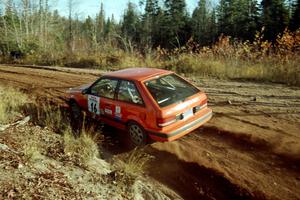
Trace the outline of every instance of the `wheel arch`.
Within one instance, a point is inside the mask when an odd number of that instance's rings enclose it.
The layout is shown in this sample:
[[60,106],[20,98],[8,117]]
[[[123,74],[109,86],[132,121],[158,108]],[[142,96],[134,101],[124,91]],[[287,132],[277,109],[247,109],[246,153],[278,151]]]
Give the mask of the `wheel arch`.
[[129,131],[129,126],[131,123],[134,124],[138,125],[142,130],[144,137],[144,139],[142,143],[143,144],[139,144],[138,146],[142,146],[147,144],[148,142],[149,144],[150,138],[150,137],[148,133],[145,129],[141,124],[142,123],[140,123],[135,120],[130,119],[130,120],[127,121],[126,124],[128,134],[130,134]]
[[76,98],[70,98],[68,101],[69,104],[74,103],[76,103],[78,106],[78,102],[74,99]]

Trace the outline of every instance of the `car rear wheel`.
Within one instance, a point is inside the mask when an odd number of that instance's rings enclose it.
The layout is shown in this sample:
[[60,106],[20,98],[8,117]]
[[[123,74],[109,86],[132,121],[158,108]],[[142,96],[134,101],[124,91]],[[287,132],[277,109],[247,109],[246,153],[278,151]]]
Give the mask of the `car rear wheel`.
[[131,140],[134,145],[138,146],[142,146],[146,144],[147,142],[147,135],[144,130],[141,126],[134,122],[130,122],[128,126],[128,130],[130,137]]

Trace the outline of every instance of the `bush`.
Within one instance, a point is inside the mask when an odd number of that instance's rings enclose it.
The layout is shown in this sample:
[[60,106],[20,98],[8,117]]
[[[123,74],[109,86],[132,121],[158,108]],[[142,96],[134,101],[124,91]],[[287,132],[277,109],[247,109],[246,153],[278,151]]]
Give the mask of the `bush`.
[[96,60],[97,59],[91,58],[82,58],[77,61],[76,60],[74,61],[69,62],[65,63],[64,62],[64,66],[68,67],[79,68],[94,68],[100,65]]

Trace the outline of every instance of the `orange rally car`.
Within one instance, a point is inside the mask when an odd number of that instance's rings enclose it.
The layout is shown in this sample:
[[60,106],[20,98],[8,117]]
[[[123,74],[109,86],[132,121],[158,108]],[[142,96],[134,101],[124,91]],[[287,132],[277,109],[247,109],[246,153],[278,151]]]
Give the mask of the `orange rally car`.
[[68,90],[71,113],[73,118],[78,119],[81,115],[82,111],[86,111],[88,115],[109,125],[116,127],[120,129],[127,130],[134,145],[141,145],[146,144],[149,138],[158,141],[172,141],[181,137],[189,133],[207,122],[212,116],[212,110],[207,107],[207,96],[195,86],[171,71],[149,68],[131,68],[123,70],[107,73],[93,83],[76,88],[72,88]]

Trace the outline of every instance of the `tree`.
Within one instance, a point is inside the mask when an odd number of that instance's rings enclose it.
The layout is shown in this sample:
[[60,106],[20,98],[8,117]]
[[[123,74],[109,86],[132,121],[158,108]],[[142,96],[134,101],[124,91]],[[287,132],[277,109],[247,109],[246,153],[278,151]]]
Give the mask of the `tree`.
[[22,0],[23,8],[23,19],[25,27],[25,32],[27,38],[29,35],[29,0]]
[[294,7],[293,12],[290,25],[291,29],[292,30],[296,30],[300,28],[300,0],[296,0],[298,1],[294,4]]
[[108,20],[107,18],[104,28],[104,38],[107,40],[105,41],[109,41],[111,40],[111,36],[113,25],[113,19],[111,20],[108,16]]
[[185,0],[165,0],[166,14],[166,21],[164,21],[168,24],[165,24],[164,29],[166,35],[169,39],[168,38],[169,43],[168,47],[179,47],[187,41],[191,35],[191,30],[190,30],[188,14],[187,13]]
[[215,43],[216,39],[218,35],[217,34],[217,26],[216,15],[216,11],[214,7],[213,9],[210,16],[210,24],[209,29],[211,40],[210,39],[211,43],[209,44]]
[[91,50],[95,50],[96,44],[97,43],[96,40],[96,32],[94,23],[93,19],[89,16],[88,16],[83,25],[84,37],[87,41],[89,45],[89,49]]
[[124,36],[132,41],[138,42],[139,40],[139,22],[140,24],[139,16],[133,3],[129,2],[127,5],[127,9],[125,11],[123,18],[123,22],[121,27],[122,33]]
[[142,17],[142,24],[141,43],[148,48],[153,46],[155,34],[157,29],[156,28],[157,16],[159,6],[158,5],[158,0],[146,0],[145,8],[145,12]]
[[285,28],[287,27],[289,18],[288,17],[288,11],[286,7],[285,8],[284,0],[262,0],[261,5],[262,12],[261,19],[262,26],[266,27],[265,28],[265,38],[271,40],[271,41],[275,41],[278,34],[284,31]]
[[68,0],[67,4],[68,10],[68,48],[72,53],[74,49],[75,48],[73,44],[74,37],[73,28],[73,24],[72,19],[74,12],[75,1],[73,0]]
[[206,0],[200,0],[198,3],[198,5],[193,12],[192,17],[192,26],[194,39],[199,43],[203,45],[206,45],[210,43],[211,41],[212,36],[210,34],[210,29],[212,25],[212,21],[208,7]]
[[163,47],[167,47],[170,45],[168,36],[169,37],[166,33],[166,32],[168,29],[168,20],[166,16],[166,10],[165,12],[162,8],[158,7],[157,13],[155,17],[157,20],[154,21],[153,30],[153,37],[152,39],[154,48],[155,47],[161,46]]
[[231,36],[235,38],[244,39],[252,39],[257,29],[259,16],[257,4],[256,0],[221,0],[218,9],[218,24],[219,34],[223,34]]
[[101,4],[100,11],[96,18],[97,30],[96,28],[97,32],[97,41],[100,42],[104,39],[104,33],[105,19],[105,15],[104,6],[102,2]]

